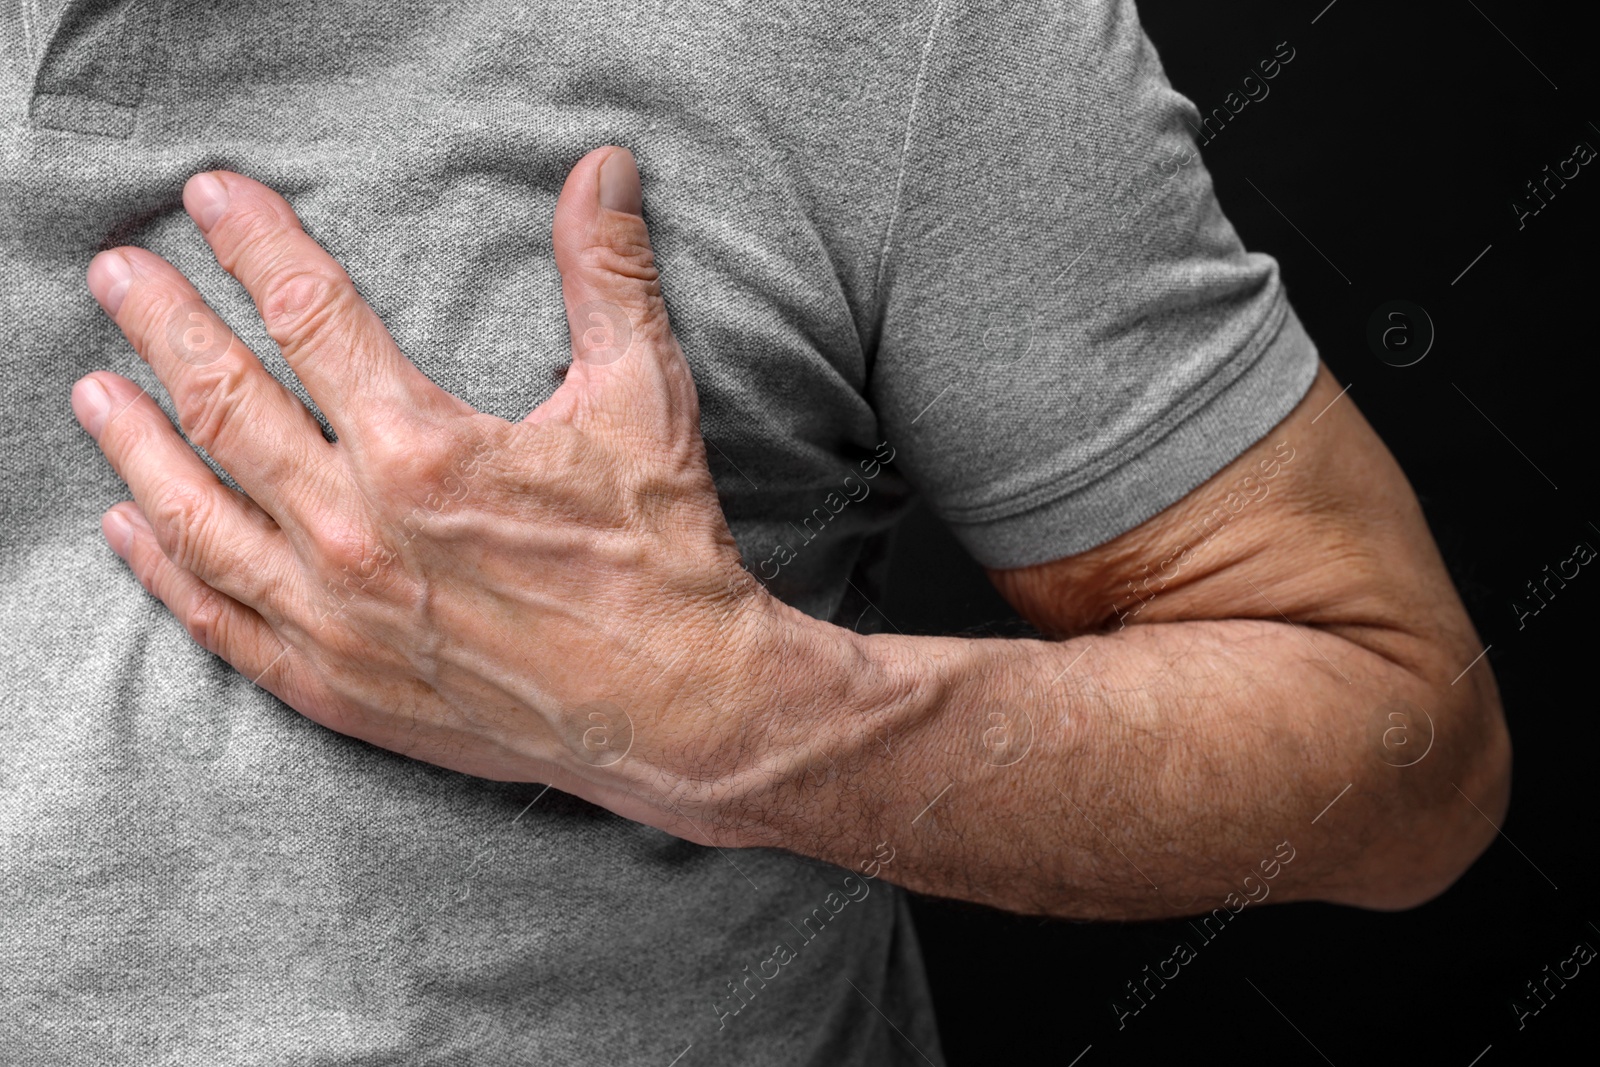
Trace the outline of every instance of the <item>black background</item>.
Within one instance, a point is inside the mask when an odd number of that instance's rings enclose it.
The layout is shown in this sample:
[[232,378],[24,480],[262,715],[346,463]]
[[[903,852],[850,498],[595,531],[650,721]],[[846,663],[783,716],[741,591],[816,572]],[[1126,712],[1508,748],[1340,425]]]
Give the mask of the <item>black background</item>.
[[[1589,165],[1520,230],[1511,204],[1529,180],[1568,157],[1579,140],[1600,149],[1600,115],[1587,6],[1460,0],[1456,2],[1143,0],[1140,14],[1174,85],[1207,113],[1284,40],[1297,51],[1264,98],[1245,107],[1202,152],[1224,209],[1249,247],[1277,257],[1293,302],[1324,358],[1407,471],[1482,638],[1501,687],[1515,751],[1513,805],[1496,843],[1450,891],[1422,908],[1391,914],[1307,903],[1247,909],[1120,1031],[1110,1005],[1128,981],[1170,954],[1184,923],[1085,924],[1011,916],[973,905],[921,898],[914,901],[950,1064],[1207,1062],[1500,1064],[1590,1060],[1600,966],[1586,967],[1520,1028],[1510,1003],[1584,941],[1600,949],[1600,908],[1596,908],[1593,613],[1600,604],[1600,568],[1587,567],[1521,629],[1511,602],[1583,540],[1600,549],[1600,516],[1588,480],[1595,450],[1592,247],[1600,210],[1600,160]],[[1015,633],[1014,615],[932,515],[918,509],[901,529],[884,611],[905,633]],[[1367,323],[1379,305],[1400,298],[1424,307],[1438,335],[1423,361],[1401,369],[1382,362],[1367,345]]]

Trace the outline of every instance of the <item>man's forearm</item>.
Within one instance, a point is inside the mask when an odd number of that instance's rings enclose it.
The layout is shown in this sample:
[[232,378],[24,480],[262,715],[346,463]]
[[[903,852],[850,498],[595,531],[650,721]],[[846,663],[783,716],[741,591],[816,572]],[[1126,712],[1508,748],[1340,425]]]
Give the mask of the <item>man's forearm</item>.
[[[516,424],[477,411],[440,389],[403,354],[340,266],[312,241],[280,195],[236,173],[200,174],[185,187],[185,204],[222,266],[254,296],[265,328],[337,432],[337,443],[203,304],[189,279],[147,249],[112,248],[90,264],[89,288],[166,386],[188,441],[134,381],[97,371],[74,387],[73,410],[133,493],[102,518],[106,540],[200,643],[316,722],[398,752],[482,777],[544,782],[695,842],[776,845],[855,868],[895,855],[889,876],[918,889],[1066,916],[1149,916],[1202,908],[1228,893],[1276,843],[1316,827],[1279,894],[1396,907],[1438,892],[1478,852],[1505,803],[1507,741],[1487,672],[1451,678],[1480,649],[1399,468],[1326,372],[1273,432],[1181,500],[1098,547],[993,575],[1012,603],[1045,632],[1078,636],[1060,643],[858,636],[785,607],[744,568],[706,462],[693,375],[667,319],[631,153],[611,146],[586,155],[566,180],[551,231],[573,338],[573,362],[556,393]],[[1378,758],[1395,701],[1432,715],[1428,758],[1401,770]],[[1146,559],[1139,611],[1107,613]],[[191,442],[224,466],[249,494],[233,493],[195,454]],[[1216,526],[1194,521],[1221,494]]]
[[[1479,755],[1495,745],[1492,679],[1470,675],[1452,688],[1441,664],[1410,665],[1314,627],[1240,619],[1146,625],[1062,642],[857,636],[816,624],[812,648],[845,638],[833,670],[793,671],[768,724],[774,740],[786,737],[761,780],[737,791],[741,843],[778,845],[859,870],[892,849],[885,877],[918,891],[980,901],[1015,910],[1082,918],[1163,916],[1203,911],[1263,883],[1259,866],[1285,839],[1294,843],[1298,859],[1269,888],[1282,899],[1322,899],[1380,907],[1408,906],[1439,892],[1482,849],[1494,827],[1455,791],[1497,818],[1504,805],[1503,786]],[[1387,756],[1394,707],[1434,707],[1428,723],[1412,722],[1412,751],[1433,750],[1411,767]]]

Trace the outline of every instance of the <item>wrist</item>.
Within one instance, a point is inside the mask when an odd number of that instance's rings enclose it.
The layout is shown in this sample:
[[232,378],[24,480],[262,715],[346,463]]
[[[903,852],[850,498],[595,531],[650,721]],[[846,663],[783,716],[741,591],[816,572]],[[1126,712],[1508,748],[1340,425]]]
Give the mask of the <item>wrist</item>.
[[741,847],[779,847],[818,856],[826,854],[824,827],[837,826],[841,817],[859,820],[863,786],[892,746],[926,720],[932,705],[906,657],[906,639],[864,635],[805,614],[762,592],[763,601],[749,611],[747,632],[737,647],[737,682],[716,714],[725,728],[737,724],[705,805],[707,826],[716,826],[724,843]]

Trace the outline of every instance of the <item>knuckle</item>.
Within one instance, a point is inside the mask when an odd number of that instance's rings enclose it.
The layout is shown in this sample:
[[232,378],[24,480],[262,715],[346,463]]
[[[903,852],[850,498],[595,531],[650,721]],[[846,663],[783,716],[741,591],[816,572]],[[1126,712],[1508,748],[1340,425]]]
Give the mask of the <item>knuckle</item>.
[[[384,428],[363,441],[363,446],[370,458],[369,466],[387,490],[397,489],[406,492],[423,491],[443,480],[450,468],[454,450],[436,434],[406,424],[400,420],[388,419]],[[387,491],[384,496],[392,498]]]
[[215,508],[208,494],[201,488],[185,481],[172,481],[163,486],[156,494],[147,513],[147,517],[163,551],[176,566],[196,574],[201,569]]
[[231,607],[220,593],[209,587],[203,587],[194,595],[183,623],[191,639],[210,652],[219,653],[223,646]]
[[647,241],[618,240],[585,244],[576,251],[579,269],[598,274],[615,275],[645,283],[648,289],[659,285],[659,274],[652,248]]
[[141,288],[136,297],[125,301],[119,315],[124,330],[135,339],[135,346],[146,361],[150,361],[150,346],[159,344],[162,339],[171,332],[171,322],[182,314],[178,302],[169,298],[157,286],[147,285]]
[[127,406],[126,413],[114,417],[106,424],[100,442],[100,446],[115,469],[125,480],[131,461],[149,452],[152,446],[158,443],[160,434],[175,434],[165,415],[158,408],[153,414],[141,400]]
[[237,276],[244,265],[251,262],[269,262],[277,257],[282,247],[283,233],[299,228],[297,220],[286,216],[273,205],[251,196],[231,203],[221,222],[221,247],[218,251],[219,262],[229,273]]
[[185,434],[195,443],[210,452],[225,442],[228,434],[238,431],[241,413],[249,388],[249,368],[243,361],[226,360],[187,376],[174,390],[173,395]]
[[309,535],[316,561],[325,578],[332,584],[364,583],[372,580],[383,563],[393,556],[366,523],[351,521],[326,521],[311,529]]
[[[579,271],[591,280],[602,302],[614,306],[626,319],[632,336],[660,343],[670,335],[667,312],[653,253],[648,244],[591,244],[578,250],[576,257]],[[604,324],[589,316],[589,323],[604,328]],[[612,321],[609,326],[614,331],[618,324]]]
[[439,425],[424,425],[397,415],[373,420],[361,440],[361,466],[374,507],[391,520],[397,514],[415,510],[417,506],[436,512],[466,496],[468,483],[478,476],[483,457],[496,449],[489,438]]
[[162,374],[164,364],[207,365],[227,354],[237,337],[203,300],[177,290],[164,281],[144,285],[137,298],[125,302],[120,317],[125,332],[143,360]]
[[289,355],[299,348],[321,327],[336,319],[347,304],[351,287],[347,278],[325,266],[300,263],[286,263],[269,273],[263,284],[258,309],[269,336]]
[[[236,339],[232,332],[203,301],[189,300],[172,304],[164,309],[165,329],[164,339],[168,355],[173,359],[199,367],[207,366],[228,355]],[[152,344],[160,344],[162,339],[152,330],[150,335]]]

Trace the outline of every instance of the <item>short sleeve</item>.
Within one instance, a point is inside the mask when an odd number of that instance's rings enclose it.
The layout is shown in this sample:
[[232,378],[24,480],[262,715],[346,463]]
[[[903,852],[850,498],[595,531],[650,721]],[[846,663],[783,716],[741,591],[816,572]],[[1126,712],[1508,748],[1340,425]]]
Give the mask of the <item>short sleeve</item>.
[[1136,526],[1185,495],[1261,438],[1300,401],[1316,375],[1318,353],[1287,301],[1274,259],[1246,251],[1219,206],[1194,140],[1199,112],[1170,86],[1130,1],[1033,3],[945,1],[933,26],[909,114],[898,197],[886,238],[878,290],[879,320],[868,395],[906,474],[977,560],[995,569],[1031,565],[1086,550]]

